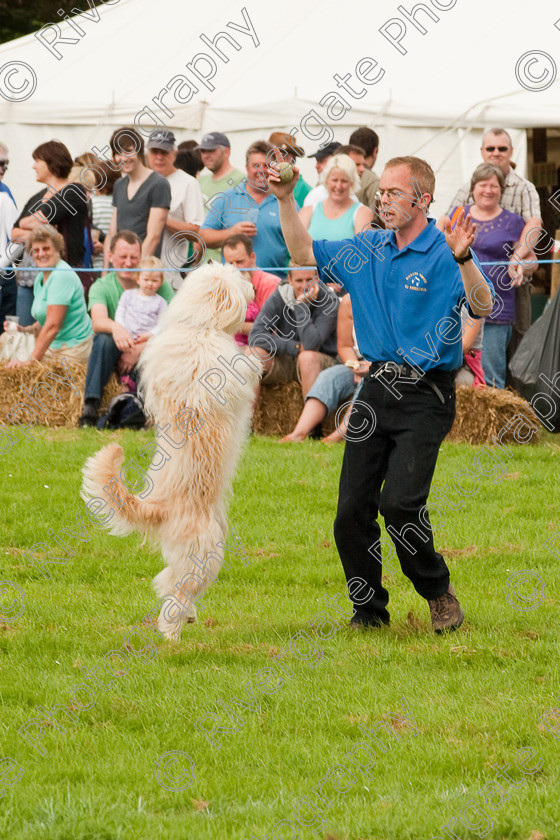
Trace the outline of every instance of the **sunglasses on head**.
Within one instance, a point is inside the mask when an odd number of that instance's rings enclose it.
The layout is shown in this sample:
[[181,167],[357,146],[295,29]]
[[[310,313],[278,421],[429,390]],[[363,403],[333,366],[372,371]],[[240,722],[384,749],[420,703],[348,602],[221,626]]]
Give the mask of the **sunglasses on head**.
[[508,146],[487,146],[486,148],[485,146],[485,151],[489,152],[493,152],[497,150],[502,153],[504,153],[510,149],[510,147]]

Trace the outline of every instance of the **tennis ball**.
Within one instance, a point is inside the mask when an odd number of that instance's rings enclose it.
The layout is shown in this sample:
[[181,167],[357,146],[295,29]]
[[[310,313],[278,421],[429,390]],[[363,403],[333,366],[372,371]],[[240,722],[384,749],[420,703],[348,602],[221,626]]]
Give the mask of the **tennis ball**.
[[292,180],[294,176],[293,168],[288,162],[283,161],[278,164],[278,172],[281,182],[286,183]]

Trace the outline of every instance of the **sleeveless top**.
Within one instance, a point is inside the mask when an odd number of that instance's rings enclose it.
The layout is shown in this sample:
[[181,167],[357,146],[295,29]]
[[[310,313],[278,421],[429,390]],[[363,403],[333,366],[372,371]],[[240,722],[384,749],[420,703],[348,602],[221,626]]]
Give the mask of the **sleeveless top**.
[[325,215],[323,209],[323,202],[319,202],[315,207],[309,224],[308,231],[313,240],[324,239],[334,241],[354,237],[354,222],[355,216],[358,210],[362,205],[358,202],[354,202],[352,206],[340,217],[336,219],[328,219]]

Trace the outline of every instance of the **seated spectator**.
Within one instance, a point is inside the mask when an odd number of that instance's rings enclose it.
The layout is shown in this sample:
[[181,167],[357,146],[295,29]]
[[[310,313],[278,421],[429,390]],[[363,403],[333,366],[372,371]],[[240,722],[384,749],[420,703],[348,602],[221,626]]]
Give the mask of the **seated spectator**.
[[[361,383],[364,375],[368,372],[370,363],[364,360],[358,349],[354,330],[350,296],[346,295],[340,302],[337,326],[337,342],[338,356],[342,362],[320,372],[306,396],[303,410],[293,431],[284,437],[280,442],[301,442],[332,412],[336,410],[340,403],[348,400],[357,393],[357,388]],[[324,441],[342,440],[341,423],[338,429]],[[347,365],[350,361],[352,366]]]
[[[204,220],[204,210],[201,190],[196,178],[175,167],[176,152],[174,135],[168,128],[152,130],[147,143],[149,165],[156,172],[166,178],[171,189],[171,203],[164,230],[162,250],[164,263],[174,269],[179,269],[185,262],[189,264],[192,259],[192,240],[199,244],[195,236]],[[179,272],[175,271],[170,283],[175,289],[179,288],[183,280]],[[184,250],[184,255],[177,259],[178,253]]]
[[248,353],[261,359],[265,371],[262,382],[270,385],[297,380],[301,383],[304,398],[322,370],[335,364],[336,352],[336,328],[338,300],[332,291],[319,282],[315,269],[308,270],[291,267],[288,273],[288,282],[282,283],[268,299],[259,314],[250,333]]
[[[516,249],[525,225],[523,218],[504,209],[500,204],[505,185],[505,177],[500,167],[484,162],[473,173],[470,190],[474,204],[454,209],[451,215],[452,220],[463,209],[465,213],[469,213],[476,226],[476,237],[471,249],[482,263],[499,263],[504,261],[510,253]],[[499,389],[506,387],[507,349],[511,336],[515,319],[515,287],[524,279],[515,271],[513,281],[504,265],[485,266],[485,273],[490,279],[496,291],[493,310],[485,322],[482,361],[486,384]],[[535,259],[530,263],[526,263],[523,272],[527,277],[533,274],[538,264]],[[438,222],[438,227],[443,230],[443,216]]]
[[87,313],[84,292],[79,276],[74,272],[64,260],[64,241],[63,236],[44,224],[29,233],[27,247],[32,250],[35,262],[40,271],[34,282],[32,314],[36,320],[31,326],[18,326],[18,331],[32,333],[37,336],[34,349],[28,360],[12,360],[7,367],[21,367],[36,361],[53,361],[63,356],[75,362],[86,364],[92,348],[92,325]]
[[133,337],[137,341],[148,340],[152,335],[160,316],[167,307],[167,301],[157,293],[164,282],[163,265],[157,257],[148,257],[141,260],[138,267],[143,270],[137,274],[137,288],[129,289],[123,292],[120,298],[115,315],[115,322],[125,328]]
[[[110,243],[108,258],[114,269],[103,278],[98,279],[90,288],[88,303],[95,335],[86,377],[84,409],[78,422],[79,426],[96,426],[98,409],[104,389],[117,363],[121,374],[127,373],[133,368],[146,344],[145,340],[135,339],[130,332],[115,321],[115,317],[119,301],[124,291],[137,288],[137,273],[129,270],[137,267],[141,259],[141,243],[139,237],[131,231],[120,231]],[[157,293],[169,303],[173,296],[173,291],[165,280]]]
[[110,244],[118,230],[129,230],[137,234],[142,243],[142,256],[160,255],[163,235],[171,201],[171,188],[166,179],[146,166],[143,137],[134,129],[125,127],[116,130],[111,137],[110,144],[115,164],[119,166],[123,176],[116,181],[113,192],[113,214],[104,247],[105,265],[108,265]]
[[[297,159],[305,156],[304,150],[296,144],[294,136],[285,134],[285,132],[277,131],[271,134],[268,142],[278,149],[282,152],[282,159],[291,164],[296,163]],[[301,174],[295,186],[293,194],[297,203],[302,207],[306,197],[312,189]]]
[[324,184],[323,173],[329,161],[342,145],[338,141],[333,141],[307,157],[309,158],[315,158],[316,162],[315,167],[319,177],[317,186],[311,190],[305,198],[303,206],[309,206],[313,207],[319,202],[324,200],[328,194]]
[[370,207],[376,203],[376,194],[379,189],[380,182],[380,178],[373,170],[378,154],[379,148],[379,137],[375,131],[367,127],[362,127],[355,130],[351,135],[349,139],[349,143],[359,147],[364,150],[364,163],[366,168],[361,178],[361,189],[357,194],[358,200]]
[[246,318],[241,332],[235,335],[235,342],[241,346],[247,346],[249,333],[258,314],[265,302],[277,289],[280,279],[275,275],[264,272],[256,268],[256,256],[253,250],[253,244],[251,238],[242,234],[238,234],[229,237],[225,240],[222,250],[224,262],[235,266],[249,282],[253,285],[255,293],[255,299],[248,304]]
[[[139,268],[144,270],[137,274],[137,288],[124,291],[120,298],[115,317],[115,322],[125,328],[133,337],[136,342],[145,342],[151,337],[155,330],[160,316],[167,307],[167,301],[157,293],[164,280],[163,265],[157,257],[147,257],[139,262]],[[121,376],[121,382],[127,391],[135,393],[137,388],[137,375],[135,365],[128,374]]]
[[267,179],[268,173],[268,157],[274,147],[265,141],[257,141],[250,146],[246,154],[247,178],[234,189],[230,189],[207,204],[209,211],[200,232],[208,248],[222,247],[226,239],[233,234],[243,234],[254,238],[253,243],[257,264],[281,277],[286,273],[281,270],[287,267],[289,258],[280,223],[278,203],[276,198],[270,191]]
[[483,343],[484,319],[476,318],[468,313],[467,309],[464,305],[461,310],[463,363],[455,375],[455,381],[457,385],[486,388],[486,384],[481,360]]

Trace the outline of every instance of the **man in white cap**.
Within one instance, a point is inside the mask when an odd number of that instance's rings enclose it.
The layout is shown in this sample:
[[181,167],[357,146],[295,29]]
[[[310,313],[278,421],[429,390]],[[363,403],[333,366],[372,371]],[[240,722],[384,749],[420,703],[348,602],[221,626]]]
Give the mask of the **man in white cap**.
[[[176,269],[186,262],[191,252],[191,248],[186,248],[183,240],[196,239],[192,234],[197,234],[205,216],[202,194],[198,181],[182,170],[175,168],[176,146],[174,133],[166,128],[158,128],[151,132],[147,145],[149,167],[167,179],[171,188],[171,203],[165,226],[161,252],[164,264]],[[174,288],[178,289],[182,281],[180,273],[174,271],[174,276],[169,279]]]

